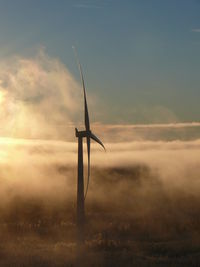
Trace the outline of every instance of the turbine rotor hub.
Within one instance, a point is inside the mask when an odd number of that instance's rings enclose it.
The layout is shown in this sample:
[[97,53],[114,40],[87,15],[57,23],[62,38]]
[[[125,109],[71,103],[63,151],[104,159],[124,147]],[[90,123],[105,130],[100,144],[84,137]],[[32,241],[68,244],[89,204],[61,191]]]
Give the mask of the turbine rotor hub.
[[75,127],[75,133],[76,137],[83,137],[81,138],[86,137],[90,137],[91,135],[91,131],[90,130],[88,131],[84,130],[86,131],[78,131],[77,127],[76,129]]

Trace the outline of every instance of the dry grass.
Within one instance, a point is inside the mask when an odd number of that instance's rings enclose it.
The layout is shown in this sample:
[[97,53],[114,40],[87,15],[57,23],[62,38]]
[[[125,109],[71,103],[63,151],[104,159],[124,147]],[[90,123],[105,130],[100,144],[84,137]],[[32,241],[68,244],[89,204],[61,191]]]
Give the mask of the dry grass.
[[[87,203],[86,241],[82,266],[163,266],[200,266],[200,198],[177,191],[168,192],[155,174],[147,166],[135,166],[128,168],[93,169],[93,175],[94,179],[91,185]],[[1,205],[0,230],[0,266],[5,267],[33,267],[46,267],[77,266],[76,255],[75,237],[76,237],[74,196],[71,202],[67,198],[57,201],[53,199],[44,200],[37,197],[24,198],[17,196],[5,206]]]

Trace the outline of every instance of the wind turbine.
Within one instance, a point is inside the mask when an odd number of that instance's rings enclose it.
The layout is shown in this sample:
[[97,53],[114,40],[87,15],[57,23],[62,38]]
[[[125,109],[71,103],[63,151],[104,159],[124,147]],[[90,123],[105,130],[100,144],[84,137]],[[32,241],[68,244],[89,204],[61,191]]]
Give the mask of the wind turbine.
[[[84,97],[84,114],[85,130],[83,131],[79,131],[76,127],[75,130],[75,134],[78,139],[78,170],[77,191],[77,233],[78,243],[80,244],[84,243],[84,234],[85,212],[85,201],[87,194],[89,185],[90,177],[90,147],[91,139],[100,144],[104,149],[105,151],[105,148],[103,144],[98,138],[98,137],[93,134],[90,128],[90,125],[88,109],[86,95],[85,85],[82,68],[76,51],[74,47],[73,46],[74,52],[76,57],[81,79]],[[88,164],[87,179],[87,183],[85,193],[84,190],[84,176],[83,155],[83,138],[86,138],[87,148]]]

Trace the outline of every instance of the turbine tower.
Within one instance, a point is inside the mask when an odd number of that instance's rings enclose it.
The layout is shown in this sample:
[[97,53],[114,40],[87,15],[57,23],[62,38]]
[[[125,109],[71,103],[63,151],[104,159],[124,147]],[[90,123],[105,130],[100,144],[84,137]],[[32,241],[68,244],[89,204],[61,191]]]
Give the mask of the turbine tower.
[[[84,233],[85,213],[85,200],[87,195],[90,178],[90,145],[91,139],[100,144],[104,149],[105,151],[105,148],[103,144],[92,132],[90,128],[90,125],[88,109],[86,95],[85,85],[82,68],[76,52],[75,48],[73,47],[79,69],[82,84],[84,99],[84,114],[85,130],[83,131],[79,131],[76,127],[75,130],[75,134],[78,139],[78,170],[77,191],[77,234],[78,244],[80,245],[84,243]],[[84,176],[83,155],[83,138],[86,138],[87,148],[88,163],[87,178],[87,182],[86,189],[84,192]]]

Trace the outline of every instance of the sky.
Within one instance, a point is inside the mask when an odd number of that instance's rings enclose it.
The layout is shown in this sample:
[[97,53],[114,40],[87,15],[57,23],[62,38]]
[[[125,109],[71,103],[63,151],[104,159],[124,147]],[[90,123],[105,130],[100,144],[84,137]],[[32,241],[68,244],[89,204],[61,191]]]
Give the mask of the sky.
[[23,58],[36,58],[41,48],[49,58],[55,59],[62,63],[78,83],[80,82],[78,70],[73,52],[72,45],[76,46],[83,67],[87,88],[89,105],[92,121],[110,124],[116,124],[192,122],[199,121],[200,105],[199,106],[200,88],[200,62],[200,0],[170,0],[166,1],[154,0],[62,0],[55,1],[51,0],[34,1],[28,0],[0,0],[0,61],[12,64],[15,56]]

